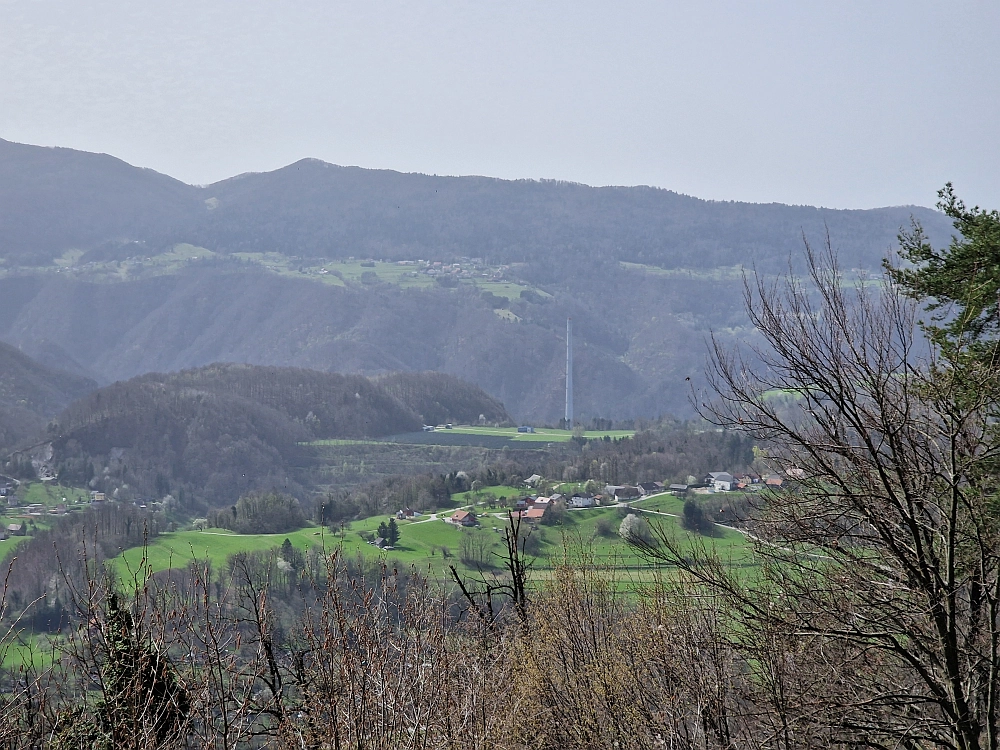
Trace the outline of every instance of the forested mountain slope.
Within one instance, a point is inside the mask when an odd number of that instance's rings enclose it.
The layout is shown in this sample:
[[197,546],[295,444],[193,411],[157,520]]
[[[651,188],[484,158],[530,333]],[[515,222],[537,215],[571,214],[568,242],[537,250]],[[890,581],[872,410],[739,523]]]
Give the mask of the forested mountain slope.
[[483,177],[443,177],[344,167],[307,159],[269,173],[243,175],[204,188],[217,207],[200,218],[183,240],[221,251],[274,251],[329,258],[354,256],[397,259],[483,257],[487,262],[545,264],[567,269],[584,258],[624,260],[670,268],[711,268],[757,261],[768,271],[781,271],[790,254],[800,252],[802,233],[819,238],[828,228],[839,244],[845,267],[870,266],[873,258],[880,257],[912,213],[935,233],[947,226],[935,212],[915,206],[858,211],[842,211],[803,206],[707,201],[665,190],[647,187],[595,187],[558,181],[509,181]]
[[0,342],[0,448],[8,447],[41,431],[48,419],[54,416],[70,403],[97,388],[97,383],[92,380],[47,367],[33,360],[12,346]]
[[[685,393],[654,390],[645,404],[651,381],[635,373],[622,358],[631,348],[623,316],[644,315],[648,305],[658,303],[659,284],[637,274],[631,286],[637,301],[622,306],[568,294],[543,302],[512,301],[511,308],[522,320],[514,323],[498,317],[473,288],[404,290],[389,285],[330,287],[305,280],[287,279],[259,271],[192,268],[178,274],[113,285],[58,279],[0,279],[0,296],[10,286],[19,285],[23,303],[0,313],[0,337],[29,345],[43,335],[108,380],[126,379],[142,373],[172,371],[222,361],[288,365],[323,370],[374,374],[405,370],[446,372],[470,381],[508,405],[517,418],[558,419],[561,412],[565,318],[567,313],[577,316],[577,390],[580,414],[617,416],[683,409]],[[681,382],[702,360],[701,342],[695,331],[685,330],[671,336],[686,342],[687,347],[663,349],[659,341],[648,355]],[[669,321],[667,310],[661,307],[660,320]],[[643,301],[643,288],[651,295]]]
[[[127,492],[130,497],[162,496],[171,491],[193,503],[225,504],[251,489],[268,486],[299,490],[300,472],[310,461],[309,451],[303,444],[316,439],[374,437],[419,430],[425,418],[412,407],[431,404],[443,415],[487,414],[493,422],[509,419],[501,404],[473,386],[433,374],[407,374],[393,380],[391,387],[358,375],[343,375],[300,369],[231,364],[219,364],[172,374],[148,374],[95,391],[62,411],[49,433],[55,452],[52,469],[62,481]],[[458,397],[452,408],[452,392]]]
[[9,265],[29,265],[47,262],[69,250],[91,250],[136,240],[162,243],[175,227],[186,222],[194,211],[203,207],[198,189],[151,170],[137,168],[108,155],[94,154],[63,148],[45,148],[14,143],[0,139],[0,253]]

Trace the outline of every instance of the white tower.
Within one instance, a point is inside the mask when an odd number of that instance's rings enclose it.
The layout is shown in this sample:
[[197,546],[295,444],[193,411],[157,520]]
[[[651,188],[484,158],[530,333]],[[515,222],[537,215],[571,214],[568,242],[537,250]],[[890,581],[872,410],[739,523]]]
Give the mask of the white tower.
[[565,405],[565,420],[567,429],[572,429],[573,423],[573,363],[572,340],[572,318],[567,318],[566,341],[566,382]]

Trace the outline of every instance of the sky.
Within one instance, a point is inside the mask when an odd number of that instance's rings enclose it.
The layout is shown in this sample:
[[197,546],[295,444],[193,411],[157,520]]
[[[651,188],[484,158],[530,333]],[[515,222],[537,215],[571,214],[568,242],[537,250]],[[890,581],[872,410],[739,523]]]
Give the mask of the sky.
[[967,203],[1000,209],[1000,3],[922,0],[770,2],[534,0],[530,2],[339,0],[280,2],[213,0],[0,0],[0,139],[108,153],[192,183],[205,184],[243,172],[271,170],[308,156],[338,164],[436,174],[558,179],[597,185],[653,185],[708,199],[820,205],[841,208],[934,203],[937,189],[950,180]]

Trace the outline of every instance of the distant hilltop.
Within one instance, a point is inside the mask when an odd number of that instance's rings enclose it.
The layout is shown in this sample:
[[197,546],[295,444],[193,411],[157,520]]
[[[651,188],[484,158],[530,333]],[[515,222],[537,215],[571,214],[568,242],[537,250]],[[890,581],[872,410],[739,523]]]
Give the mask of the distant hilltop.
[[148,169],[137,168],[111,156],[58,148],[44,148],[0,140],[0,236],[10,265],[46,264],[71,249],[103,259],[136,251],[129,243],[141,243],[144,252],[156,254],[184,241],[217,252],[270,252],[335,259],[352,256],[391,259],[482,257],[489,263],[531,263],[585,258],[611,258],[671,268],[710,268],[756,261],[775,271],[799,248],[802,233],[821,239],[827,228],[836,240],[845,267],[871,267],[912,215],[924,223],[933,237],[946,237],[950,227],[937,212],[919,206],[843,211],[802,206],[708,201],[653,187],[593,187],[561,181],[505,180],[482,177],[441,177],[334,165],[308,158],[272,172],[244,174],[206,186],[192,186]]

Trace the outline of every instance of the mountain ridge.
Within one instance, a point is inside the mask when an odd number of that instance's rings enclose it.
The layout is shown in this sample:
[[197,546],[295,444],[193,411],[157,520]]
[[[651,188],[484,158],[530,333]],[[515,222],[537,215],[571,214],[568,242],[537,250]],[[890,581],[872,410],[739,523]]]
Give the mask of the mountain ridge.
[[[946,243],[953,230],[944,215],[923,208],[839,209],[705,200],[653,187],[592,187],[576,183],[473,177],[443,177],[335,165],[306,159],[270,172],[252,173],[196,187],[110,157],[0,142],[0,338],[40,357],[54,358],[103,382],[227,361],[379,375],[395,371],[437,370],[471,381],[502,401],[517,420],[552,423],[561,417],[565,318],[574,317],[577,340],[577,408],[580,419],[692,415],[688,384],[698,382],[709,332],[730,343],[754,339],[738,292],[741,267],[772,275],[802,268],[803,239],[819,244],[829,236],[845,270],[875,270],[913,216],[923,222],[934,244]],[[338,270],[369,258],[352,274]]]

